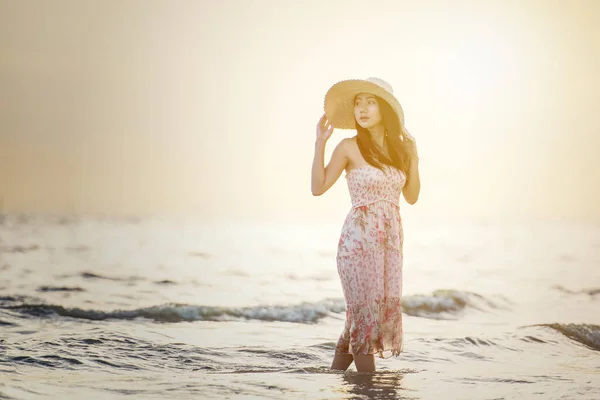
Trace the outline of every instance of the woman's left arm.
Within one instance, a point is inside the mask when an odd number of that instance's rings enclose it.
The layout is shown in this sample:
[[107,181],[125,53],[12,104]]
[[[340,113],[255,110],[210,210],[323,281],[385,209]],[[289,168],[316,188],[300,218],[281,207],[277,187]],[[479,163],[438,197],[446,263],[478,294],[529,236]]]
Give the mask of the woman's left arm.
[[416,203],[419,197],[420,191],[420,178],[418,165],[419,163],[419,158],[415,139],[414,139],[403,126],[403,133],[410,159],[407,180],[402,192],[407,202],[412,205]]
[[419,160],[418,158],[411,158],[407,180],[406,184],[403,188],[402,192],[407,202],[412,205],[416,203],[418,199],[420,191],[420,179],[418,166]]

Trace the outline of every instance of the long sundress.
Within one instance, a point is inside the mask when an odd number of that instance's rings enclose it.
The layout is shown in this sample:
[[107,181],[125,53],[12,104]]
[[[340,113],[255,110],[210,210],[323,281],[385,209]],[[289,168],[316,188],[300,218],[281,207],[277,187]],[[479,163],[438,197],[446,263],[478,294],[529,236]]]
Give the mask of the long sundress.
[[341,280],[346,306],[346,317],[343,331],[336,344],[336,352],[355,355],[378,354],[380,358],[385,358],[384,351],[390,351],[392,356],[396,356],[403,351],[402,302],[403,230],[399,202],[401,193],[407,178],[400,170],[385,165],[384,172],[373,166],[366,166],[353,169],[345,174],[352,202],[352,207],[343,224],[337,251],[337,268]]

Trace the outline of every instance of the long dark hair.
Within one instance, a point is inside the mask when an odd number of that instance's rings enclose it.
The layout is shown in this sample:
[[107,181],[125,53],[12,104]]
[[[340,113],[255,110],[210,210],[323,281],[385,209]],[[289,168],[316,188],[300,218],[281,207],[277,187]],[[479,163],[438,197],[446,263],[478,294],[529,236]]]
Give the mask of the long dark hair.
[[410,163],[409,155],[406,149],[405,144],[401,135],[401,130],[398,118],[392,108],[386,101],[379,97],[375,96],[379,104],[379,107],[386,134],[384,138],[384,144],[389,157],[384,154],[375,143],[368,129],[361,127],[356,120],[355,123],[357,134],[357,144],[362,156],[369,164],[382,170],[384,165],[392,166],[401,171],[407,176]]

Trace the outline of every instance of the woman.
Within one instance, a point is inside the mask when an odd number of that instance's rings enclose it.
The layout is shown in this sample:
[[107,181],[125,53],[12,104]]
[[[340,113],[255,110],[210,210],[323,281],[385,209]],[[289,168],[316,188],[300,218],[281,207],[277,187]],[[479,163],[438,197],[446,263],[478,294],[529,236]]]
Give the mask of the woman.
[[[402,296],[403,232],[399,204],[401,193],[409,204],[415,204],[420,193],[419,160],[415,139],[405,130],[403,111],[389,84],[377,77],[364,80],[349,80],[338,82],[330,88],[325,97],[325,113],[318,122],[311,183],[313,196],[322,195],[336,182],[344,170],[353,206],[344,222],[337,250],[337,266],[346,303],[346,319],[344,329],[337,342],[331,369],[345,371],[354,360],[358,372],[375,372],[375,354],[384,359],[384,351],[396,357],[403,349],[402,312],[401,300]],[[324,167],[324,154],[326,143],[335,128],[357,130],[356,136],[342,140],[333,151],[330,162]]]

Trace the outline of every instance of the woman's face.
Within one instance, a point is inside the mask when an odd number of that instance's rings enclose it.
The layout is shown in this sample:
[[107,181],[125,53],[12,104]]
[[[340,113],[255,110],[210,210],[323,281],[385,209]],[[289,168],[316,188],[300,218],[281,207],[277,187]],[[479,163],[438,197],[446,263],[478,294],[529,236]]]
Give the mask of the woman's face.
[[379,107],[379,103],[373,94],[365,93],[360,93],[355,97],[354,104],[354,116],[359,125],[363,128],[369,129],[381,123],[382,122],[382,118]]

